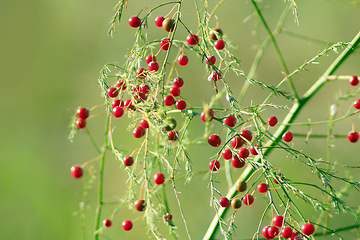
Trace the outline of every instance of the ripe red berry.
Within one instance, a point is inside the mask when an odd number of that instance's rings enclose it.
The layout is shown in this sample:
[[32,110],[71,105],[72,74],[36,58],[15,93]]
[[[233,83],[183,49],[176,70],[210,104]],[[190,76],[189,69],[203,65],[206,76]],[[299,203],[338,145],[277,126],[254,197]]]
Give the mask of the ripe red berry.
[[257,187],[257,189],[260,193],[264,193],[267,192],[268,188],[267,184],[265,183],[259,183]]
[[231,127],[234,127],[235,126],[237,121],[234,115],[230,115],[228,116],[225,118],[224,118],[223,122],[227,125]]
[[182,78],[178,77],[176,78],[174,78],[173,81],[174,86],[178,87],[179,88],[183,86],[184,82]]
[[158,71],[159,67],[159,64],[157,62],[153,61],[148,64],[148,68],[150,72],[153,71]]
[[124,165],[130,167],[128,166],[132,166],[134,161],[132,157],[128,155],[126,155],[123,159],[123,161]]
[[267,239],[273,239],[273,238],[269,236],[268,232],[268,228],[271,226],[265,226],[264,228],[263,226],[262,232],[263,236]]
[[180,88],[179,88],[175,86],[171,87],[169,91],[171,95],[175,96],[179,96],[180,92]]
[[282,227],[283,221],[284,220],[283,216],[279,215],[277,215],[273,217],[272,222],[274,226],[278,227]]
[[161,49],[166,50],[168,50],[170,45],[170,39],[168,38],[162,38],[160,42],[160,45]]
[[290,131],[286,131],[282,136],[282,139],[286,142],[288,142],[292,141],[293,137],[292,133]]
[[252,195],[248,194],[246,194],[243,198],[242,200],[245,205],[249,205],[253,204],[254,200],[254,197]]
[[239,158],[237,155],[233,155],[231,159],[231,163],[233,167],[237,168],[241,168],[244,167],[245,163],[245,161],[243,161],[240,159]]
[[226,148],[222,150],[222,155],[224,159],[228,160],[232,158],[232,153],[230,149],[228,148]]
[[211,77],[212,80],[216,81],[220,79],[221,79],[221,73],[216,71],[213,71]]
[[114,108],[113,107],[112,113],[114,117],[119,118],[123,115],[124,111],[125,110],[121,107],[117,106]]
[[133,94],[136,101],[139,102],[142,100],[146,100],[146,94],[144,92],[140,91],[138,92],[136,92]]
[[216,60],[216,57],[212,55],[210,56],[208,56],[205,60],[205,61],[207,65],[211,65],[215,64]]
[[122,226],[124,230],[128,231],[132,229],[133,225],[131,221],[126,219],[126,221],[125,219],[122,223]]
[[[246,139],[250,142],[252,140],[252,136],[250,131],[248,130],[242,130],[240,133],[240,135]],[[243,139],[244,143],[245,143],[245,142]]]
[[355,75],[353,75],[349,80],[350,85],[354,86],[358,85],[359,81],[357,76]]
[[141,84],[140,87],[140,91],[144,92],[146,95],[150,90],[150,86],[147,84]]
[[113,224],[112,223],[110,219],[105,219],[104,218],[103,223],[105,227],[109,227]]
[[162,16],[157,16],[155,19],[155,25],[158,27],[162,27],[162,24],[164,20],[164,17]]
[[163,100],[164,104],[164,105],[169,106],[173,105],[174,103],[174,97],[171,95],[166,95]]
[[118,94],[119,92],[117,88],[113,87],[109,87],[107,90],[107,93],[110,98],[116,98],[114,97],[118,96]]
[[275,126],[277,124],[278,120],[275,116],[270,116],[267,121],[268,125],[271,126]]
[[221,138],[216,134],[211,134],[208,138],[208,142],[210,145],[214,147],[218,147],[221,143]]
[[120,78],[117,82],[116,86],[118,86],[116,87],[122,90],[126,90],[127,86],[126,87],[126,82],[124,81]]
[[350,131],[347,136],[347,137],[349,141],[355,143],[353,142],[357,142],[359,138],[359,134],[358,133],[354,131]]
[[84,119],[88,118],[89,114],[89,110],[87,108],[81,107],[77,110],[77,116],[80,118]]
[[243,159],[247,158],[249,156],[249,152],[247,148],[240,148],[238,152],[239,157]]
[[356,109],[360,109],[360,99],[356,99],[358,100],[355,100],[353,104]]
[[292,240],[302,240],[302,238],[299,232],[293,232],[290,238]]
[[165,177],[163,173],[159,172],[155,174],[153,178],[153,180],[156,184],[160,185],[158,184],[163,184],[165,180]]
[[186,40],[189,45],[196,45],[199,41],[199,40],[198,36],[194,34],[191,34],[187,36]]
[[78,118],[75,123],[75,126],[79,129],[85,128],[86,124],[86,120],[81,118]]
[[256,146],[257,148],[257,144],[253,144],[255,145],[250,146],[250,153],[253,155],[258,155],[258,153],[255,148]]
[[315,232],[315,228],[313,224],[309,222],[305,223],[301,226],[301,229],[302,233],[308,236],[311,235]]
[[81,165],[75,165],[71,167],[70,171],[71,175],[75,178],[80,178],[83,174],[83,169]]
[[146,73],[144,68],[138,68],[136,71],[136,73],[137,77],[141,79],[145,79],[147,75],[147,73]]
[[176,141],[178,138],[178,132],[175,130],[171,130],[167,132],[167,139],[170,141]]
[[146,207],[146,205],[145,200],[141,199],[139,199],[135,201],[133,205],[134,205],[134,208],[139,211],[144,211]]
[[205,110],[201,113],[200,117],[203,122],[208,122],[212,121],[213,117],[214,117],[214,113],[212,109],[210,107],[206,112]]
[[282,237],[287,238],[293,237],[292,236],[293,232],[291,228],[292,227],[286,226],[282,229],[281,233]]
[[148,65],[150,62],[156,62],[156,56],[152,55],[147,55],[149,56],[146,56],[145,60]]
[[219,200],[219,202],[220,206],[225,208],[229,206],[230,204],[230,200],[229,202],[228,198],[224,197],[221,197]]
[[140,90],[140,86],[136,84],[137,85],[133,85],[131,88],[131,91],[136,93],[137,92],[141,91]]
[[215,172],[216,170],[217,172],[220,168],[220,162],[214,159],[210,161],[209,164],[209,169]]
[[223,49],[225,46],[225,42],[221,39],[217,40],[214,44],[215,48],[219,50]]
[[274,226],[270,226],[268,229],[268,235],[272,238],[276,237],[279,233],[279,229],[278,228]]
[[172,220],[172,214],[168,213],[166,213],[163,217],[164,221],[167,222],[171,220]]
[[126,109],[130,109],[135,110],[136,109],[134,105],[132,103],[131,99],[127,99],[124,103],[124,108]]
[[183,66],[187,65],[188,61],[188,57],[186,55],[182,54],[180,55],[179,56],[177,60],[179,65]]
[[180,99],[180,100],[177,101],[175,105],[177,109],[182,110],[184,110],[186,107],[186,102],[185,101]]
[[145,131],[143,127],[139,126],[135,127],[135,128],[132,133],[135,138],[140,138],[145,135]]
[[130,26],[136,28],[140,26],[141,24],[141,20],[140,18],[136,16],[133,16],[129,18],[128,22]]
[[[283,174],[280,173],[280,176],[278,178],[279,180],[284,181],[284,177]],[[279,183],[275,177],[273,179],[274,183],[279,184]]]
[[236,137],[233,137],[230,141],[231,146],[235,149],[236,149],[240,148],[243,144],[243,140],[238,136],[234,136]]
[[124,102],[122,100],[118,99],[114,99],[112,103],[112,108],[114,108],[118,106],[120,107],[124,107]]

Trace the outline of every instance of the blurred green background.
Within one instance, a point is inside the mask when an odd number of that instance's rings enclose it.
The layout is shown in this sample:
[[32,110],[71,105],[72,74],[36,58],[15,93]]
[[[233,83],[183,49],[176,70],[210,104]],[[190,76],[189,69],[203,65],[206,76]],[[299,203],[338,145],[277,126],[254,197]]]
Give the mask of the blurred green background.
[[[68,125],[78,106],[91,107],[103,103],[97,81],[100,69],[108,62],[124,63],[127,50],[131,48],[135,32],[127,23],[127,19],[145,7],[154,7],[164,1],[129,1],[121,23],[116,25],[115,38],[107,37],[108,21],[112,15],[116,0],[89,1],[81,0],[50,1],[46,0],[18,1],[1,0],[0,5],[1,109],[0,178],[0,239],[81,239],[80,217],[74,213],[78,211],[86,175],[80,180],[71,178],[69,170],[72,165],[81,164],[97,156],[86,134],[80,131],[72,144],[67,139]],[[284,27],[289,31],[327,42],[350,41],[359,30],[360,8],[349,1],[327,0],[298,0],[300,26],[295,25],[293,14],[289,15]],[[227,0],[217,11],[220,26],[229,40],[238,47],[234,52],[241,61],[241,69],[248,73],[259,45],[267,36],[257,17],[251,4],[247,1]],[[215,213],[209,206],[208,176],[195,176],[190,184],[185,185],[180,181],[177,186],[184,213],[193,239],[201,239]],[[207,75],[202,63],[193,53],[189,53],[190,65],[178,70],[185,82],[182,94],[193,106],[202,106],[202,102],[209,102],[213,94],[212,85],[206,81]],[[288,67],[292,71],[324,49],[326,45],[281,34],[277,39]],[[329,82],[309,104],[296,121],[325,121],[329,115],[329,109],[339,91],[345,92],[351,89],[346,81]],[[124,206],[113,220],[113,226],[103,232],[102,239],[147,239],[144,220],[138,220],[132,232],[124,232],[120,226],[123,219],[134,219],[142,216]],[[126,190],[126,174],[118,161],[109,154],[105,164],[104,195],[106,199],[123,196]],[[251,207],[244,207],[239,212],[235,223],[238,227],[235,239],[251,239],[267,202],[257,195],[256,203]],[[290,179],[296,181],[310,181],[316,178],[301,165],[280,151],[272,154],[269,159]],[[256,78],[270,85],[276,85],[284,76],[271,46],[260,63]],[[330,53],[328,57],[321,59],[319,65],[313,65],[293,78],[297,89],[302,94],[319,77],[337,55]],[[332,152],[332,160],[342,164],[359,165],[358,143],[350,145],[346,139],[335,140],[336,147]],[[139,144],[126,129],[128,122],[123,116],[116,126],[116,142],[130,154]],[[205,144],[188,149],[196,171],[207,169],[208,159],[217,152]],[[326,157],[326,141],[310,139],[306,146],[303,138],[296,138],[294,147],[300,149],[316,158]],[[272,30],[286,5],[283,1],[263,1],[259,5]],[[341,67],[336,73],[340,75],[360,75],[360,54],[357,50]],[[193,1],[183,1],[182,18],[191,31],[197,32],[197,23]],[[171,186],[166,186],[167,193],[181,240],[187,238]],[[149,39],[159,39],[166,36],[163,30],[155,27],[152,21],[157,15],[165,15],[172,7],[164,7],[151,15],[147,32]],[[86,225],[89,239],[93,230],[96,193],[96,184],[89,194]],[[252,85],[241,106],[261,103],[268,92]],[[98,145],[102,145],[104,117],[100,115],[87,123]],[[355,223],[352,217],[339,215],[332,218],[330,227],[335,228]],[[236,97],[244,81],[230,73],[226,78]],[[335,125],[335,133],[346,134],[351,130],[351,122],[346,120]],[[204,133],[204,126],[196,120],[189,135],[194,138]],[[286,111],[269,108],[262,115],[264,119],[271,115],[277,115],[280,120],[286,115]],[[300,207],[307,209],[305,216],[312,221],[316,221],[319,212],[315,212],[304,203],[299,203]],[[350,196],[344,198],[351,206],[358,207],[358,192],[350,190]],[[216,186],[225,194],[227,186],[224,176],[222,172],[216,176],[221,183]],[[341,104],[340,116],[348,111],[354,97]],[[179,39],[186,39],[186,31],[181,27],[175,36]],[[102,218],[109,216],[115,206],[105,206]],[[326,126],[313,127],[313,133],[326,133]],[[290,106],[290,102],[272,98],[272,103]],[[346,239],[356,239],[355,234],[349,231],[342,234]],[[353,119],[355,130],[360,131],[357,115]],[[356,181],[360,179],[357,169],[350,171]],[[292,130],[299,132],[307,132],[309,128],[299,127]],[[98,108],[93,113],[104,113],[104,108]],[[166,226],[161,223],[165,238],[167,233]],[[233,172],[234,178],[242,172],[238,170]],[[214,7],[217,1],[211,1],[210,10]],[[339,174],[343,176],[343,169],[339,169]],[[337,238],[328,236],[320,239]],[[221,131],[218,126],[213,131]],[[342,185],[334,183],[338,188]],[[321,195],[313,193],[321,199]]]

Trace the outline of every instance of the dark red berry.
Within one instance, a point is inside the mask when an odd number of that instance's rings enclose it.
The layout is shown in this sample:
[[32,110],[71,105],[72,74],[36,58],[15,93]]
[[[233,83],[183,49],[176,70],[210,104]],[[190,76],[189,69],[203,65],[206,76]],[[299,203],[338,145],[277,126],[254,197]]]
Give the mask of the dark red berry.
[[205,60],[205,61],[207,65],[211,65],[215,64],[216,60],[216,57],[212,55],[210,56],[208,56]]
[[215,172],[216,170],[217,172],[220,168],[220,162],[214,159],[210,161],[209,164],[209,169]]
[[212,146],[216,147],[220,146],[221,142],[221,138],[216,134],[211,134],[208,138],[208,143]]
[[81,165],[75,165],[73,166],[72,166],[70,171],[71,175],[75,178],[80,178],[83,174],[83,169]]
[[168,213],[166,213],[163,217],[164,221],[167,222],[171,220],[172,220],[172,214]]
[[260,193],[264,193],[267,192],[268,188],[267,184],[265,183],[259,183],[257,187],[257,189]]
[[270,226],[268,229],[268,235],[272,238],[276,237],[279,233],[279,229],[278,228],[274,226]]
[[216,81],[220,79],[221,79],[221,73],[216,71],[213,71],[211,77],[212,80]]
[[116,87],[122,90],[126,90],[127,86],[126,87],[126,82],[121,79],[120,78],[117,82],[116,86],[118,86]]
[[136,16],[133,16],[129,18],[128,22],[130,26],[136,28],[140,26],[141,24],[141,20],[140,18]]
[[230,141],[231,146],[236,149],[240,148],[243,144],[243,140],[238,136],[234,136],[236,137],[233,137]]
[[124,111],[123,107],[121,107],[117,106],[113,108],[112,113],[114,117],[119,118],[123,115]]
[[237,155],[233,155],[231,159],[231,163],[233,167],[237,168],[241,168],[244,167],[245,163],[245,161],[243,161],[240,159],[239,158]]
[[175,96],[179,96],[180,92],[180,88],[179,88],[175,86],[171,87],[169,91],[171,95]]
[[301,226],[301,229],[302,233],[308,236],[311,235],[315,232],[315,228],[313,224],[309,222],[305,223]]
[[104,218],[103,223],[105,227],[109,227],[113,224],[112,223],[110,219],[105,219]]
[[162,24],[164,20],[164,17],[162,16],[157,16],[155,19],[155,25],[158,27],[162,27]]
[[247,158],[249,156],[249,152],[247,148],[240,148],[238,152],[239,157],[243,159]]
[[145,129],[149,128],[149,124],[147,120],[146,119],[142,119],[140,123],[141,127],[143,127]]
[[153,178],[153,180],[156,184],[160,185],[158,184],[163,184],[165,180],[165,177],[163,173],[159,172],[155,174]]
[[[250,142],[252,140],[252,136],[250,131],[248,130],[242,130],[240,133],[240,135],[246,139]],[[246,143],[245,140],[244,143]]]
[[186,40],[189,45],[196,45],[199,41],[199,40],[198,36],[194,34],[191,34],[187,36]]
[[80,118],[84,119],[88,118],[89,114],[89,110],[87,108],[81,107],[77,110],[77,116]]
[[230,204],[230,200],[229,202],[228,198],[224,197],[221,197],[219,200],[219,202],[220,206],[225,208],[229,206]]
[[355,100],[353,104],[356,109],[360,109],[360,99],[356,99],[358,100]]
[[177,60],[179,65],[183,66],[187,65],[188,61],[188,57],[186,55],[182,54],[180,55],[179,56]]
[[145,131],[143,127],[139,126],[135,127],[135,128],[132,133],[135,138],[140,138],[145,135]]
[[277,124],[278,120],[275,116],[270,116],[267,121],[268,125],[271,126],[275,126]]
[[136,101],[139,102],[142,100],[146,100],[146,94],[144,92],[140,91],[138,92],[136,92],[133,94]]
[[147,55],[149,56],[146,56],[145,60],[148,65],[150,62],[156,62],[156,56],[152,55]]
[[254,197],[252,195],[248,194],[246,194],[243,198],[242,200],[245,205],[249,205],[253,204],[254,200]]
[[228,116],[225,118],[224,118],[223,122],[227,125],[231,127],[234,127],[235,126],[237,121],[234,115],[230,115]]
[[226,148],[222,150],[222,155],[224,159],[228,160],[232,158],[232,153],[230,149],[228,148]]
[[134,84],[131,88],[132,92],[139,92],[140,90],[140,86],[136,84],[135,86]]
[[282,136],[282,139],[286,142],[288,142],[292,141],[293,137],[292,133],[290,131],[286,131]]
[[176,141],[178,138],[178,132],[175,130],[171,130],[167,132],[167,139],[170,141]]
[[292,240],[302,240],[301,236],[299,232],[293,232],[290,238]]
[[175,104],[176,108],[180,110],[184,110],[186,107],[186,102],[185,101],[180,99],[181,100],[178,100]]
[[122,223],[122,226],[124,230],[128,231],[132,229],[133,225],[131,221],[126,219],[126,221],[125,219]]
[[268,233],[268,228],[271,226],[265,226],[264,228],[263,226],[262,232],[263,236],[267,239],[273,239],[273,237],[270,237]]
[[358,133],[354,131],[350,131],[347,136],[347,137],[349,141],[355,143],[353,142],[357,142],[359,138],[359,134]]
[[124,103],[124,108],[126,109],[130,109],[135,110],[136,109],[131,100],[132,99],[127,99]]
[[171,95],[166,95],[163,100],[164,104],[164,105],[169,106],[173,105],[174,103],[174,97]]
[[170,18],[167,18],[163,20],[162,25],[163,29],[167,31],[168,32],[172,32],[174,30],[175,24],[175,20]]
[[184,82],[182,78],[178,77],[176,78],[174,78],[173,81],[174,86],[178,87],[179,88],[183,86]]
[[119,99],[114,99],[116,100],[113,100],[112,104],[112,108],[114,108],[118,106],[120,107],[124,107],[124,102],[123,101]]
[[158,63],[153,61],[154,62],[150,62],[148,65],[148,69],[150,72],[153,71],[158,71],[159,67],[159,64]]
[[117,88],[113,87],[109,87],[107,90],[107,93],[110,98],[116,98],[114,97],[118,96],[118,94],[119,92]]
[[146,73],[144,68],[138,68],[136,71],[136,73],[137,77],[141,79],[145,79],[147,75],[147,73]]
[[128,155],[127,155],[123,158],[123,162],[125,166],[132,166],[134,161],[132,157]]
[[168,50],[170,45],[170,39],[168,38],[162,38],[160,42],[160,45],[161,49],[166,50]]
[[140,86],[140,90],[146,94],[150,91],[150,86],[147,84],[141,84]]
[[353,75],[349,80],[350,85],[354,86],[358,85],[359,81],[357,76],[355,75]]
[[81,118],[78,118],[75,123],[75,126],[79,129],[85,128],[86,124],[86,120]]
[[135,209],[139,211],[144,211],[146,207],[146,205],[145,200],[139,199],[135,201],[134,204],[133,203]]
[[225,42],[221,39],[217,40],[214,44],[215,48],[219,50],[222,50],[225,46]]
[[282,229],[281,233],[282,237],[287,238],[293,237],[292,236],[293,232],[291,228],[292,227],[286,226]]
[[274,226],[278,227],[282,227],[283,221],[284,220],[283,216],[279,215],[277,215],[273,217],[272,222]]
[[214,117],[214,113],[212,109],[210,107],[207,111],[205,110],[201,113],[200,117],[203,122],[208,122],[212,121],[213,117]]
[[250,146],[250,153],[253,155],[258,155],[258,153],[255,148],[256,146],[257,148],[257,144],[253,144],[255,145]]

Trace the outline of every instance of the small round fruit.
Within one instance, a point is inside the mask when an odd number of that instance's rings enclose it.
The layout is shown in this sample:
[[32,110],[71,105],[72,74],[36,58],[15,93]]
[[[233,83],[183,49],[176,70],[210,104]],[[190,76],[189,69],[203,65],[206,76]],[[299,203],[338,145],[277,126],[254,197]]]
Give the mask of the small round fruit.
[[224,118],[223,122],[227,125],[231,127],[234,127],[235,126],[237,121],[234,115],[230,115],[228,116],[225,118]]
[[155,25],[158,27],[162,27],[162,24],[164,20],[164,17],[162,16],[157,16],[155,19]]
[[257,144],[253,144],[255,145],[250,146],[250,153],[253,155],[258,155],[258,153],[255,148],[256,146],[257,148]]
[[81,165],[75,165],[71,167],[70,171],[71,175],[75,178],[80,178],[83,174],[83,169]]
[[164,183],[165,179],[165,177],[163,173],[159,172],[155,174],[153,178],[153,181],[157,184],[159,185]]
[[145,79],[147,75],[147,73],[146,73],[144,68],[138,68],[136,71],[136,73],[137,77],[141,79]]
[[233,137],[230,141],[231,146],[235,149],[236,149],[240,148],[243,144],[243,140],[238,136],[234,136],[236,137]]
[[160,45],[161,49],[166,50],[168,50],[170,45],[170,39],[168,38],[162,38],[160,42]]
[[173,105],[174,103],[174,97],[171,95],[166,95],[163,100],[164,104],[164,105],[169,106]]
[[133,225],[131,221],[126,219],[126,221],[125,219],[122,223],[122,226],[124,230],[128,231],[132,229]]
[[113,87],[109,87],[107,90],[107,93],[110,98],[116,98],[114,97],[118,96],[118,94],[119,92],[117,88]]
[[[252,139],[252,135],[250,131],[248,130],[242,130],[240,133],[240,135],[246,139],[250,142]],[[244,142],[245,144],[245,141]]]
[[245,161],[240,160],[237,155],[233,155],[235,156],[232,156],[231,162],[232,166],[236,168],[240,168],[244,167],[245,163]]
[[216,57],[212,55],[210,56],[205,59],[206,64],[209,65],[214,65],[216,61]]
[[232,199],[231,202],[231,206],[235,209],[239,209],[242,205],[242,203],[240,199],[236,198],[234,199]]
[[347,135],[348,140],[353,143],[358,141],[359,137],[359,134],[358,133],[354,131],[350,131]]
[[104,218],[103,223],[105,227],[109,227],[113,224],[112,223],[110,219],[105,219]]
[[174,78],[173,81],[174,86],[178,87],[179,88],[183,86],[184,82],[182,78],[178,77],[176,78]]
[[249,152],[247,148],[240,148],[238,152],[239,157],[243,159],[247,158],[249,156]]
[[217,80],[221,79],[221,73],[216,71],[215,71],[212,72],[212,77],[210,78],[214,81],[218,81]]
[[171,87],[169,91],[171,95],[175,96],[179,96],[180,92],[180,88],[179,88],[175,86]]
[[123,159],[123,161],[124,165],[130,167],[128,166],[132,166],[134,161],[132,157],[128,155],[126,155]]
[[134,105],[133,104],[131,99],[127,99],[124,103],[124,108],[126,109],[130,109],[135,110],[136,109]]
[[77,110],[77,116],[80,118],[84,119],[88,118],[89,114],[89,110],[87,108],[81,107]]
[[264,193],[267,192],[268,188],[267,184],[265,183],[259,183],[257,187],[257,189],[260,193]]
[[357,76],[355,75],[353,75],[349,80],[349,84],[353,86],[354,86],[358,85],[359,81]]
[[281,233],[282,237],[286,238],[290,238],[292,236],[293,232],[291,228],[292,227],[286,226],[282,229]]
[[254,197],[252,195],[248,194],[246,194],[243,198],[242,200],[245,205],[249,205],[253,204],[254,200]]
[[292,240],[302,240],[302,238],[299,232],[293,232],[290,238]]
[[268,125],[271,126],[275,126],[277,124],[278,120],[275,116],[270,116],[267,121]]
[[225,197],[221,197],[219,200],[219,202],[220,206],[225,208],[229,206],[230,204],[229,200],[227,200],[229,199]]
[[136,93],[140,91],[140,86],[136,84],[137,85],[133,85],[131,88],[131,91],[134,93]]
[[217,172],[220,168],[220,162],[214,159],[210,161],[209,164],[209,169],[215,172],[216,170]]
[[176,141],[178,138],[178,132],[175,130],[171,130],[167,132],[167,139],[170,141]]
[[263,226],[262,232],[263,236],[267,239],[273,239],[273,238],[269,236],[268,231],[268,230],[270,226],[265,226],[264,228]]
[[141,84],[140,87],[140,91],[144,92],[146,95],[150,90],[150,86],[147,84]]
[[177,101],[175,105],[176,108],[180,110],[184,110],[186,107],[186,102],[183,100],[181,99]]
[[283,216],[279,215],[277,215],[273,217],[272,222],[274,226],[278,227],[282,227],[283,221],[284,220]]
[[141,24],[141,20],[140,18],[136,16],[133,16],[129,18],[128,22],[130,26],[136,28],[140,26]]
[[135,138],[140,138],[145,135],[145,131],[143,127],[139,126],[135,127],[135,128],[132,133]]
[[118,106],[120,107],[124,107],[124,102],[123,101],[119,99],[114,99],[116,100],[113,100],[112,104],[112,108],[114,108]]
[[163,217],[164,221],[167,222],[172,220],[172,214],[168,213],[166,213]]
[[149,124],[147,120],[146,119],[142,119],[140,123],[141,127],[143,127],[145,129],[149,128]]
[[139,199],[135,201],[133,205],[134,205],[134,208],[138,211],[144,211],[146,207],[146,205],[145,200],[141,199]]
[[353,104],[356,109],[360,109],[360,99],[356,99],[358,100],[355,100]]
[[112,113],[114,117],[119,118],[123,115],[124,111],[123,107],[115,106],[117,107],[113,108]]
[[308,236],[311,235],[315,232],[315,228],[313,224],[309,222],[305,223],[301,226],[301,229],[302,233]]
[[75,126],[79,129],[85,128],[86,124],[86,120],[81,118],[78,118],[75,123]]
[[198,36],[194,34],[191,34],[187,36],[186,40],[189,45],[196,45],[199,41],[199,40]]
[[225,42],[221,39],[217,40],[214,44],[215,48],[219,50],[222,50],[225,46]]
[[242,192],[246,191],[247,187],[247,183],[244,181],[240,181],[236,182],[235,186],[237,190],[237,191]]
[[208,142],[211,146],[216,147],[220,146],[221,142],[221,138],[216,134],[211,134],[208,138]]
[[214,41],[218,40],[218,37],[217,36],[221,37],[223,35],[223,31],[219,28],[215,28],[211,29],[211,30],[209,34],[210,39]]
[[186,55],[183,54],[179,55],[179,56],[177,60],[179,65],[184,66],[188,64],[188,57]]
[[148,64],[148,68],[150,72],[155,71],[155,72],[158,71],[159,68],[159,64],[155,61],[153,61]]
[[268,229],[268,235],[272,238],[276,237],[279,233],[279,229],[278,228],[274,226],[270,226]]
[[163,29],[167,31],[168,32],[172,32],[174,30],[175,24],[175,20],[170,18],[167,18],[163,20],[162,25]]
[[148,65],[150,62],[156,62],[156,56],[154,55],[149,55],[147,56],[146,56],[145,60]]
[[290,131],[286,131],[282,136],[282,139],[286,142],[288,142],[292,141],[293,137],[292,133]]
[[126,90],[127,86],[126,87],[126,82],[124,81],[120,78],[117,82],[116,86],[118,86],[116,87],[122,90]]
[[177,125],[177,123],[175,119],[171,117],[166,118],[163,122],[163,128],[167,131],[169,131],[175,129]]
[[205,110],[201,113],[200,117],[203,122],[208,122],[212,121],[213,117],[214,117],[214,113],[212,109],[210,107],[207,111]]
[[143,100],[146,100],[146,94],[144,92],[140,91],[136,92],[133,94],[136,101],[139,102]]
[[226,148],[222,150],[222,155],[224,159],[228,160],[232,158],[232,153],[230,149],[228,148]]

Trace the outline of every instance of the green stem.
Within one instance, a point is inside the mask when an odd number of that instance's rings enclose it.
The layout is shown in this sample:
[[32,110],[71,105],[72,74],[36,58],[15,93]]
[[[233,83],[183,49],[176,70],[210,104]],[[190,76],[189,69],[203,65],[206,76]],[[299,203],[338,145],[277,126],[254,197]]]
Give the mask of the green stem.
[[99,154],[101,154],[101,152],[97,145],[96,144],[94,140],[87,127],[85,127],[87,133],[92,143],[96,149]]

